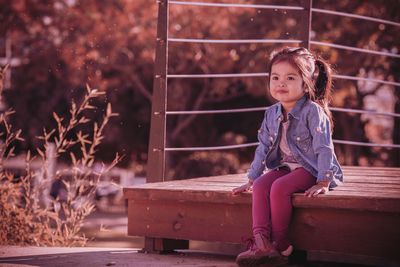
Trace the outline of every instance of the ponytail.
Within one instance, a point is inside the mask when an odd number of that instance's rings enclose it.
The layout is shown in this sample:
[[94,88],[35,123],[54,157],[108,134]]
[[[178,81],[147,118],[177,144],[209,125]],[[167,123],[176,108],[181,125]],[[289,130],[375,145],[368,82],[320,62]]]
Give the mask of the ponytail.
[[328,116],[331,123],[331,127],[333,130],[333,122],[331,113],[328,107],[331,99],[332,81],[332,70],[329,64],[322,59],[318,58],[315,62],[317,76],[315,79],[314,87],[315,89],[314,99],[312,99],[322,107],[324,111]]

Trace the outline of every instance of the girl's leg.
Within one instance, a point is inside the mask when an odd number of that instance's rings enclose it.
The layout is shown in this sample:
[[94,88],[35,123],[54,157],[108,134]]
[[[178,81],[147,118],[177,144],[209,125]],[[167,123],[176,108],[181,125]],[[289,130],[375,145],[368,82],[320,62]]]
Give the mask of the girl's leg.
[[284,251],[289,247],[290,243],[288,236],[288,231],[292,210],[292,206],[291,197],[293,193],[305,191],[316,183],[316,178],[303,168],[299,168],[274,181],[271,187],[270,200],[271,198],[271,211],[272,233],[273,240],[277,243],[277,247],[278,251]]
[[280,177],[289,173],[288,169],[281,169],[279,170],[272,170],[256,179],[253,184],[252,203],[252,209],[253,231],[253,237],[257,234],[261,234],[271,241],[271,229],[270,192],[272,184]]

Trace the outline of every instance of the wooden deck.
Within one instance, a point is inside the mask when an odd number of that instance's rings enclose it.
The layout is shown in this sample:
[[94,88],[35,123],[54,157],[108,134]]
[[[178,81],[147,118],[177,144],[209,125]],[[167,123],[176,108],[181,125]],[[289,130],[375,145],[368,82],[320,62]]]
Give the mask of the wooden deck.
[[[376,168],[344,167],[345,183],[327,194],[312,198],[305,197],[301,194],[293,194],[293,204],[295,208],[291,228],[291,237],[296,249],[304,250],[315,255],[325,255],[321,259],[345,262],[354,262],[373,265],[400,266],[399,246],[400,242],[400,168]],[[243,193],[238,196],[231,195],[231,189],[244,183],[246,179],[243,174],[238,174],[145,184],[140,186],[124,188],[124,195],[128,202],[128,235],[147,236],[146,249],[155,250],[171,249],[187,244],[183,241],[169,246],[167,240],[197,240],[241,243],[243,237],[251,237],[251,193]]]

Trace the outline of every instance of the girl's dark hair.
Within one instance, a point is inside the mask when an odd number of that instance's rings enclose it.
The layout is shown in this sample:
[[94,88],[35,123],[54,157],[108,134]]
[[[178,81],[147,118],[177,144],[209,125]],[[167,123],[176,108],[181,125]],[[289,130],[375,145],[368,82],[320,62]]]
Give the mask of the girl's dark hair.
[[313,55],[308,49],[301,47],[286,47],[278,50],[274,50],[271,54],[270,61],[268,65],[268,86],[270,81],[272,64],[273,65],[280,62],[288,62],[298,69],[303,81],[306,91],[306,95],[313,101],[320,105],[329,118],[332,129],[333,127],[332,115],[328,107],[331,99],[332,81],[332,69],[328,63],[321,58]]

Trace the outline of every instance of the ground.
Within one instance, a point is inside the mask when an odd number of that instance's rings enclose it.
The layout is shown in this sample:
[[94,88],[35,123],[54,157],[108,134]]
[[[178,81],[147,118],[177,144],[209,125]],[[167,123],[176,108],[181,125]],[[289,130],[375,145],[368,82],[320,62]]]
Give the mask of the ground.
[[94,248],[47,248],[27,247],[23,248],[19,247],[1,247],[1,253],[0,266],[41,266],[45,267],[66,266],[82,267],[107,266],[144,266],[148,267],[169,266],[215,266],[221,267],[236,266],[234,263],[234,257],[230,256],[200,253],[198,252],[190,252],[171,254],[166,255],[138,253],[138,249]]

